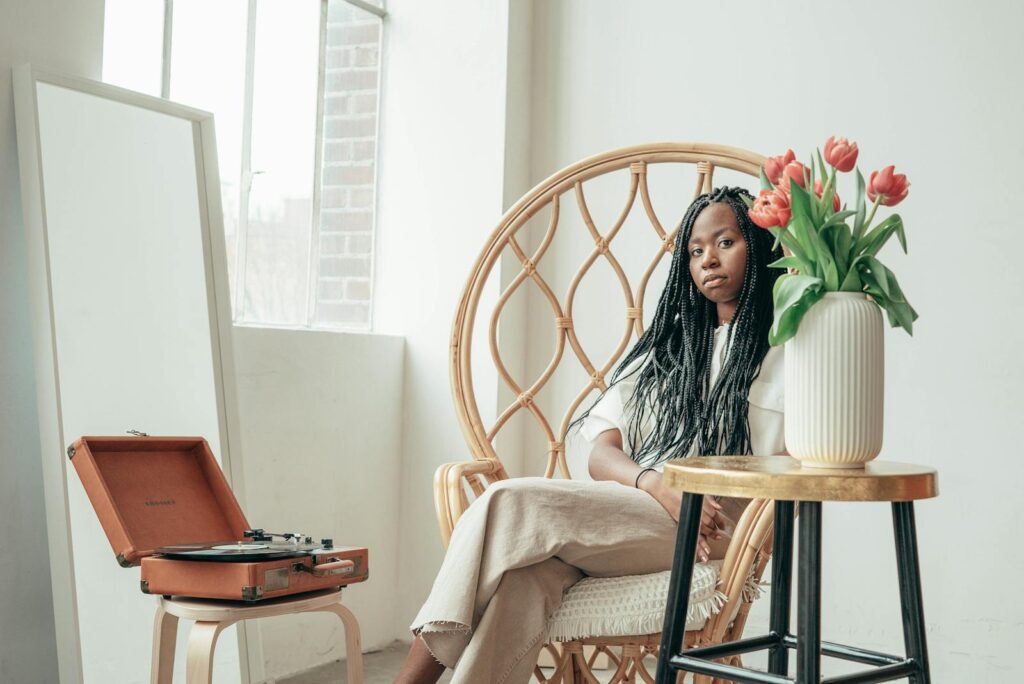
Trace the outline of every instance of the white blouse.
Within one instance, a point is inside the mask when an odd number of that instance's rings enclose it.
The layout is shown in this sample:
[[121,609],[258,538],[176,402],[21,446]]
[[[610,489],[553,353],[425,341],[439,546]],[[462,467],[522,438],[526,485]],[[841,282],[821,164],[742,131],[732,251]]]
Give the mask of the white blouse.
[[[762,363],[758,377],[752,382],[748,396],[748,415],[752,455],[773,455],[785,452],[783,411],[784,399],[784,351],[782,346],[772,347],[768,351]],[[640,432],[630,444],[627,427],[630,416],[626,414],[625,405],[634,390],[637,376],[633,375],[612,386],[591,410],[588,416],[581,425],[580,432],[585,439],[592,442],[602,433],[608,430],[619,429],[623,437],[623,449],[631,456],[641,445],[653,428],[653,415],[648,411],[646,420],[640,425]],[[714,344],[710,374],[712,387],[725,361],[724,355],[728,329],[728,325],[721,325],[714,330]],[[661,463],[656,468],[663,469]]]

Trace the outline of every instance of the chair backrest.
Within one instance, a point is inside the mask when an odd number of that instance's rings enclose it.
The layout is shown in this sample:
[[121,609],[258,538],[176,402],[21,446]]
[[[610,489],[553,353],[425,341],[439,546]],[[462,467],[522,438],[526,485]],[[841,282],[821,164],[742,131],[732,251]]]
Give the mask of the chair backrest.
[[[518,411],[528,411],[548,440],[545,477],[571,477],[565,455],[565,438],[576,411],[592,390],[606,390],[606,376],[643,332],[643,305],[648,284],[660,261],[672,253],[678,226],[666,230],[653,209],[647,173],[650,164],[693,165],[697,176],[694,196],[711,190],[716,167],[731,169],[757,178],[764,156],[734,147],[695,143],[657,143],[613,150],[572,164],[537,185],[506,212],[476,261],[458,307],[453,326],[450,365],[454,402],[463,433],[475,459],[498,459],[494,445],[496,437]],[[527,279],[532,279],[550,305],[551,316],[545,321],[555,332],[555,353],[550,363],[532,385],[520,386],[509,373],[500,353],[497,334],[499,320],[507,301]],[[625,327],[617,347],[604,365],[597,368],[581,346],[574,327],[573,308],[581,279],[600,258],[607,260],[625,295]],[[471,350],[481,297],[490,275],[508,249],[522,266],[502,293],[489,317],[489,349],[499,377],[515,399],[501,411],[493,425],[484,425],[474,391]],[[559,227],[564,195],[572,192],[586,231],[580,238],[592,240],[594,247],[572,279],[564,298],[557,297],[539,269]],[[627,275],[613,251],[615,239],[630,213],[636,209],[638,194],[644,216],[659,241],[644,272]],[[599,232],[585,198],[584,185],[595,178],[625,169],[630,170],[626,206],[607,233]],[[578,363],[589,378],[570,405],[545,413],[534,399],[562,363]],[[538,247],[528,255],[521,232],[540,211],[547,210],[551,218]],[[573,354],[564,354],[566,344]]]

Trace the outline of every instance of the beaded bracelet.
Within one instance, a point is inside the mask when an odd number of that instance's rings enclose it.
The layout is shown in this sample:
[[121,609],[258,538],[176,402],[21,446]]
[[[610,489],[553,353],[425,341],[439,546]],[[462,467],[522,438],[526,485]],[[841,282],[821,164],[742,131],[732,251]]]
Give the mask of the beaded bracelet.
[[648,467],[641,470],[637,476],[634,484],[634,488],[639,488],[639,480],[645,473],[654,471],[657,469]]

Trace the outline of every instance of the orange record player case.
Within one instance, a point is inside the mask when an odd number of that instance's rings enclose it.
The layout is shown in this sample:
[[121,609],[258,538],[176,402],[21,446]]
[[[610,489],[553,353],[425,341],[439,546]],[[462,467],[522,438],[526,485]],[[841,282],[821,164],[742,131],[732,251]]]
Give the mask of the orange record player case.
[[68,455],[97,514],[120,565],[130,567],[141,564],[141,588],[144,593],[251,601],[337,587],[362,581],[368,578],[368,557],[367,548],[329,547],[315,554],[296,553],[294,557],[239,562],[170,559],[154,554],[157,549],[174,545],[241,540],[250,527],[207,443],[202,437],[82,437],[68,448]]

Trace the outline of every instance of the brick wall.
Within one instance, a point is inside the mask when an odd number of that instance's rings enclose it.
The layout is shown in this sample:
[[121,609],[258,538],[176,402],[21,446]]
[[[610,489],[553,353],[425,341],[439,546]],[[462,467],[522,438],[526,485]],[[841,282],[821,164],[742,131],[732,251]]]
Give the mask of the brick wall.
[[329,1],[324,117],[324,139],[317,291],[314,325],[325,327],[367,327],[370,321],[371,281],[373,254],[374,199],[378,86],[381,23],[377,17],[338,0]]

